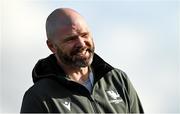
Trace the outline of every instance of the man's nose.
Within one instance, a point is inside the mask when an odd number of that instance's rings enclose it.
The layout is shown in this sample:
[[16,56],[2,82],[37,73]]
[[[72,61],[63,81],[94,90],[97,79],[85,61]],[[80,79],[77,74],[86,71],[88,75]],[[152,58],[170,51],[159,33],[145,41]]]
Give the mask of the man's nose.
[[80,47],[84,47],[86,45],[85,40],[81,37],[79,36],[77,40],[77,46]]

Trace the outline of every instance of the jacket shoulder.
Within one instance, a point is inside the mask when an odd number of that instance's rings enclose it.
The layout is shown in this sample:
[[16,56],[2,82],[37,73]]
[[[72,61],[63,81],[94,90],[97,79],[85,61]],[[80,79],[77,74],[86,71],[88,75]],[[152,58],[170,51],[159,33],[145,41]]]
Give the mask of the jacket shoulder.
[[53,91],[57,90],[58,86],[60,89],[61,85],[59,84],[58,83],[58,82],[53,79],[49,78],[44,78],[40,80],[35,83],[34,84],[34,85],[29,88],[26,92],[27,93],[32,93],[37,95],[41,95],[46,93],[46,94]]
[[63,91],[58,91],[57,93],[57,90],[61,89],[61,86],[55,81],[51,79],[45,78],[43,79],[42,79],[37,82],[26,91],[23,97],[22,105],[21,107],[21,111],[22,113],[31,112],[37,112],[35,113],[42,112],[40,113],[44,112],[48,112],[48,108],[46,106],[45,101],[46,101],[52,97],[56,97],[57,95],[61,96],[62,92]]
[[43,103],[43,99],[45,99],[44,96],[41,96],[42,92],[40,91],[42,91],[42,87],[41,84],[36,84],[36,83],[28,89],[25,93],[23,97],[23,99],[20,112],[23,113],[32,113],[36,112],[37,113],[42,112],[40,113],[44,112],[47,112],[47,109]]
[[126,73],[123,71],[119,69],[116,69],[116,67],[113,71],[116,75],[116,76],[119,80],[120,82],[121,80],[122,88],[126,91],[127,95],[126,93],[128,100],[127,98],[129,107],[130,112],[135,113],[135,112],[142,113],[144,112],[140,101],[137,93],[133,85],[129,79]]

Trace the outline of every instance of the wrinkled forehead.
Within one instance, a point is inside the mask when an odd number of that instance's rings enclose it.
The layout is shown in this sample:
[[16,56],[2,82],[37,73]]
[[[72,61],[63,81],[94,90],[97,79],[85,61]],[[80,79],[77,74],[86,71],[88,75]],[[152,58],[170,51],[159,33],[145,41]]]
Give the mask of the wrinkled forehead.
[[56,37],[61,38],[62,38],[68,35],[76,35],[86,32],[90,33],[89,32],[89,30],[87,25],[83,18],[79,17],[75,18],[76,17],[72,18],[65,19],[62,21],[63,20],[58,20],[61,22],[56,24],[57,28],[55,34]]
[[76,34],[84,32],[89,32],[89,28],[88,28],[87,24],[82,16],[78,13],[72,10],[67,9],[63,10],[65,9],[61,10],[57,10],[53,12],[53,13],[49,15],[47,19],[46,24],[47,35],[51,37],[51,38],[55,36],[62,37],[67,34]]
[[88,26],[86,25],[87,24],[81,21],[76,21],[70,24],[63,25],[58,27],[57,32],[59,32],[61,34],[66,34],[69,33],[67,34],[73,33],[71,34],[76,34],[84,32],[89,32]]

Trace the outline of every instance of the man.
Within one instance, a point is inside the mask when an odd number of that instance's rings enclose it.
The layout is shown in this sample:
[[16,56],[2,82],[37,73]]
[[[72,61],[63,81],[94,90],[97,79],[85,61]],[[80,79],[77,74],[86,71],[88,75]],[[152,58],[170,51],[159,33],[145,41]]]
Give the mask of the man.
[[92,35],[85,21],[81,15],[72,9],[66,8],[59,8],[52,12],[48,17],[46,23],[47,40],[47,44],[49,48],[53,54],[45,58],[38,61],[33,70],[32,74],[34,85],[25,93],[21,109],[21,112],[44,112],[51,113],[55,112],[66,113],[143,113],[143,109],[140,102],[136,92],[125,73],[122,71],[113,67],[107,63],[96,54],[94,52],[95,47],[93,42]]

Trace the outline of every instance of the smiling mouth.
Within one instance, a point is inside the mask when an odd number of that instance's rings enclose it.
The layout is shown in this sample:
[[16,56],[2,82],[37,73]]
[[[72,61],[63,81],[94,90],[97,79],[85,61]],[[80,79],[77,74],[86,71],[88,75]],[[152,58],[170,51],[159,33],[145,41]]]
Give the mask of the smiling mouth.
[[81,56],[88,56],[86,55],[90,52],[88,50],[84,50],[82,51],[77,53],[76,55]]
[[94,51],[92,49],[88,48],[81,48],[77,49],[74,49],[72,53],[71,54],[72,56],[83,57],[84,58],[85,57],[86,58],[90,56],[90,54]]

